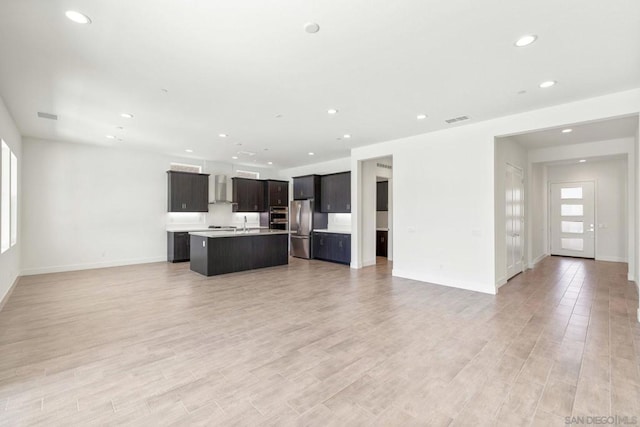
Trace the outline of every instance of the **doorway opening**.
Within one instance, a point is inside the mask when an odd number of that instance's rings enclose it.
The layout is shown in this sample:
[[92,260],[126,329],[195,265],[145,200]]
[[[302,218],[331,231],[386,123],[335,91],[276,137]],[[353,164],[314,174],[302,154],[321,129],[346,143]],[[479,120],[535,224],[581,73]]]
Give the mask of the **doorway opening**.
[[360,243],[360,249],[358,253],[356,262],[362,267],[377,265],[384,268],[391,276],[393,255],[393,160],[391,156],[386,156],[359,161],[359,173],[357,178],[359,182],[358,227],[357,237]]
[[[638,232],[637,184],[638,156],[637,152],[639,120],[638,114],[580,123],[572,123],[557,127],[495,138],[495,266],[496,290],[521,270],[533,267],[545,257],[551,255],[591,258],[600,261],[627,263],[628,280],[637,280]],[[522,171],[523,192],[518,187],[518,170]],[[521,252],[523,263],[518,263]],[[518,210],[522,205],[524,212]]]

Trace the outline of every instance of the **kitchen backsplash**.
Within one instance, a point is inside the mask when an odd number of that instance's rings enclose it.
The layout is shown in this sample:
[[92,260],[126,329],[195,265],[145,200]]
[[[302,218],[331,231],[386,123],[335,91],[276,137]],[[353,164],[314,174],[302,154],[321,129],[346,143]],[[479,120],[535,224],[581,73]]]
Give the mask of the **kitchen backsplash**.
[[388,225],[388,219],[389,215],[387,211],[377,211],[376,214],[376,228],[389,228]]
[[351,231],[351,213],[328,213],[328,224],[327,228],[330,230],[343,231]]
[[236,213],[232,212],[232,204],[210,204],[208,213],[167,213],[166,226],[170,229],[177,227],[190,226],[207,226],[211,225],[226,226],[233,226],[242,227],[244,223],[244,218],[246,215],[248,227],[256,227],[260,226],[260,218],[258,213]]

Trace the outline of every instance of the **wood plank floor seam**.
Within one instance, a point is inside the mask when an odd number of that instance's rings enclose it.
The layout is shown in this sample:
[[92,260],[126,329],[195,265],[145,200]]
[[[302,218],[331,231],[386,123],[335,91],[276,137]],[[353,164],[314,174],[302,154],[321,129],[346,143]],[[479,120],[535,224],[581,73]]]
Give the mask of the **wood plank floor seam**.
[[627,280],[626,264],[548,256],[531,269],[511,279],[495,296],[391,277],[392,264],[381,258],[376,265],[359,270],[325,262],[294,259],[286,266],[206,278],[190,272],[187,264],[160,263],[21,277],[0,315],[0,426],[29,425],[308,425],[312,426],[373,425],[525,425],[534,426],[565,425],[565,417],[584,415],[636,415],[640,413],[640,327],[636,320],[638,303],[637,287]]

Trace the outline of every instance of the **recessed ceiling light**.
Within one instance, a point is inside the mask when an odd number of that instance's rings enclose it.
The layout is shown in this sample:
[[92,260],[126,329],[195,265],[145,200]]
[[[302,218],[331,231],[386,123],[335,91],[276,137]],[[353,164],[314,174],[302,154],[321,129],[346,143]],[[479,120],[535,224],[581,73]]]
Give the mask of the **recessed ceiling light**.
[[225,138],[229,135],[222,133],[218,135],[220,136],[218,137],[223,138]]
[[76,23],[83,24],[89,24],[91,23],[91,19],[87,16],[79,12],[71,10],[65,12],[66,17]]
[[130,119],[134,117],[132,114],[128,113],[121,113],[121,117]]
[[239,156],[232,156],[232,160],[233,158],[234,160],[239,158],[237,157]]
[[580,163],[584,163],[587,161],[584,159],[579,160]]
[[515,42],[515,46],[520,47],[528,46],[537,40],[537,36],[535,35],[525,35],[520,38]]
[[338,110],[336,109],[331,109],[327,110],[327,113],[331,115],[334,115],[338,113]]
[[351,137],[351,135],[350,134],[346,134],[342,136],[346,139],[352,138]]
[[124,127],[120,126],[116,126],[116,129],[120,130],[124,130]]
[[518,95],[522,95],[527,93],[527,91],[525,90],[521,90],[517,92]]
[[234,145],[238,146],[242,146],[242,143],[239,143],[239,142]]
[[106,138],[110,139],[114,139],[117,138],[113,135],[106,135]]
[[551,80],[549,81],[545,81],[541,83],[540,83],[539,87],[542,88],[548,88],[553,86],[558,82]]
[[272,165],[274,163],[270,161],[269,160],[268,165]]
[[164,93],[168,93],[168,89],[164,88],[161,88],[161,91]]
[[282,118],[283,116],[283,114],[278,114],[274,117],[277,118]]
[[419,120],[423,120],[427,118],[427,115],[425,114],[419,114],[415,117]]
[[312,152],[309,152],[308,155],[310,156],[312,156],[316,153]]
[[192,149],[185,149],[185,152],[190,153],[194,152],[193,151]]
[[568,133],[572,132],[572,129],[570,128],[566,128],[568,129],[564,129],[560,132],[564,133]]
[[304,25],[304,28],[307,33],[313,34],[318,32],[320,28],[318,24],[317,23],[309,22]]

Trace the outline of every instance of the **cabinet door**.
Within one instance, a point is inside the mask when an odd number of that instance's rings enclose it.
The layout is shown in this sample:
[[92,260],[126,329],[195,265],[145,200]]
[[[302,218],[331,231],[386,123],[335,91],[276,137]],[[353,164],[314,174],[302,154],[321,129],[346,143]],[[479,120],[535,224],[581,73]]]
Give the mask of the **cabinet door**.
[[334,247],[335,254],[333,258],[334,261],[343,263],[348,265],[351,261],[351,236],[343,234],[338,234],[335,239],[336,241]]
[[190,212],[208,212],[208,176],[194,174],[189,177],[189,186],[188,197],[186,201],[187,209]]
[[189,190],[190,192],[190,185],[189,174],[182,173],[168,172],[168,212],[184,212],[188,211],[187,205]]
[[288,206],[288,183],[277,181],[268,181],[268,203],[269,207],[280,206]]
[[332,243],[331,235],[326,233],[314,233],[314,258],[317,258],[327,260],[331,260],[331,241]]
[[321,212],[332,213],[337,211],[337,194],[336,175],[326,175],[321,177]]
[[240,178],[232,178],[232,199],[233,203],[232,210],[235,212],[245,212],[247,205],[247,188],[245,180]]
[[377,231],[376,234],[377,235],[376,254],[377,256],[386,257],[388,256],[388,232],[384,231]]
[[294,178],[294,185],[293,183],[294,191],[294,200],[303,199],[314,198],[314,176],[305,176],[307,177]]
[[185,232],[178,233],[174,233],[174,259],[177,261],[185,261],[189,260],[190,256],[190,238],[189,233]]
[[342,174],[336,175],[336,195],[337,193],[336,208],[337,208],[336,212],[349,213],[351,212],[351,172],[347,172]]
[[265,185],[265,181],[257,180],[253,180],[251,185],[253,194],[254,203],[252,207],[254,212],[263,212],[266,210]]
[[388,182],[377,182],[377,201],[376,205],[377,207],[377,211],[388,211]]

